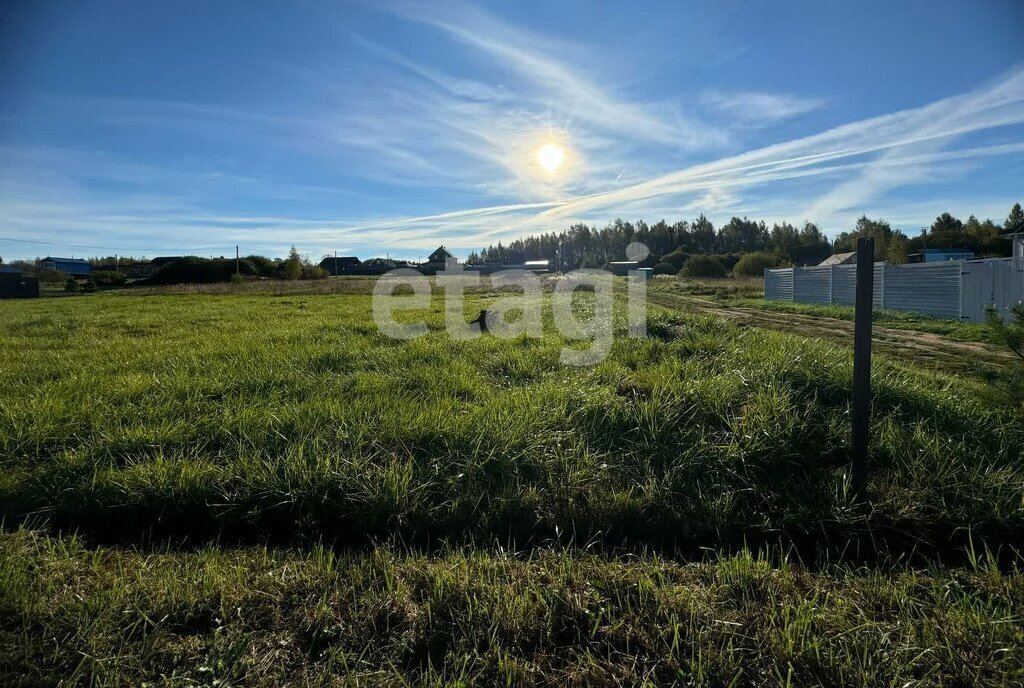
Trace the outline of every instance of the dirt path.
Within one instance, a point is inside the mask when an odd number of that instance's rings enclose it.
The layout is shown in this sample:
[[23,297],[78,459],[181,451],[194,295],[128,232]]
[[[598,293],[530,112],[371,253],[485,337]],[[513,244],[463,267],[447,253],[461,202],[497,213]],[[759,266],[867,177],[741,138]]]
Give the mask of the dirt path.
[[[935,334],[903,329],[886,328],[874,325],[873,332],[875,350],[887,355],[912,361],[921,366],[930,369],[964,372],[974,363],[1002,364],[1010,360],[1010,355],[982,343],[954,340]],[[853,322],[841,319],[727,306],[706,298],[651,291],[648,296],[651,302],[675,310],[708,313],[748,326],[765,328],[829,340],[848,346],[852,346]]]

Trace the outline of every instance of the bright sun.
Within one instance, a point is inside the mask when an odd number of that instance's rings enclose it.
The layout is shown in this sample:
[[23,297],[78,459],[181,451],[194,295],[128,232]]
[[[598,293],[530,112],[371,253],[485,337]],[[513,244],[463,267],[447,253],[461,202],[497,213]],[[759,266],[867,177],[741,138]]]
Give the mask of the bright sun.
[[552,143],[548,143],[541,147],[537,152],[537,159],[542,168],[549,173],[556,171],[562,164],[564,160],[564,152],[561,146]]

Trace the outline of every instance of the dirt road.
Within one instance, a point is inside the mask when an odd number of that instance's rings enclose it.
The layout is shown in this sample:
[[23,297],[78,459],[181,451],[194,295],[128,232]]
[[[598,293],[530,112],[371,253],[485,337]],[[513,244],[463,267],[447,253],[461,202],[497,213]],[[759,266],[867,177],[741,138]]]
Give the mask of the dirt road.
[[[924,368],[960,372],[968,371],[973,363],[1003,364],[1011,360],[1010,354],[996,350],[986,344],[949,339],[940,335],[904,329],[885,328],[875,325],[873,329],[874,350],[887,355],[911,361]],[[679,311],[710,313],[746,326],[765,328],[829,340],[852,347],[853,322],[840,319],[727,306],[702,297],[651,291],[648,296],[652,303]]]

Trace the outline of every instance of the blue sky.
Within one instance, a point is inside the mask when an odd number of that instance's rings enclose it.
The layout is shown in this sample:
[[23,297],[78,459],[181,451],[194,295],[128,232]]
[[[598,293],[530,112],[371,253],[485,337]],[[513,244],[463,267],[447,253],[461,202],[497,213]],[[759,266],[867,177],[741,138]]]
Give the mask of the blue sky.
[[[914,232],[943,211],[1003,220],[1011,204],[1024,199],[1024,4],[1015,0],[903,2],[528,2],[488,3],[183,1],[163,3],[24,0],[3,3],[0,16],[0,253],[6,259],[50,254],[229,255],[239,243],[244,253],[284,254],[292,244],[314,259],[328,253],[420,257],[441,243],[460,252],[536,232],[562,229],[579,220],[602,225],[614,218],[676,221],[704,212],[718,225],[734,214],[795,223],[813,219],[830,235],[849,229],[863,212]],[[545,145],[559,146],[565,162],[553,172],[539,166],[536,152]]]

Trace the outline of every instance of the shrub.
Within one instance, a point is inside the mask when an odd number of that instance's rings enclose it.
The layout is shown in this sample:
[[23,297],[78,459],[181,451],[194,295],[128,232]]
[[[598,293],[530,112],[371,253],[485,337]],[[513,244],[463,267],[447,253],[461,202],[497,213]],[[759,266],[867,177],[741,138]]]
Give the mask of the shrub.
[[86,293],[91,293],[95,291],[97,286],[95,282],[91,279],[87,279],[82,285],[82,291]]
[[677,271],[682,267],[689,258],[690,254],[680,249],[676,249],[663,257],[662,261],[673,265]]
[[306,263],[303,267],[301,274],[301,279],[306,280],[317,280],[326,278],[328,275],[327,271],[319,266]]
[[161,284],[204,283],[226,282],[235,271],[235,261],[223,259],[207,259],[190,256],[174,260],[166,264],[150,279],[150,283]]
[[670,263],[666,262],[658,262],[653,268],[655,274],[663,274],[672,275],[676,274],[679,270],[675,266]]
[[781,261],[779,256],[765,252],[746,253],[742,256],[733,269],[734,274],[738,276],[755,277],[762,277],[766,268],[771,268],[778,267]]
[[722,265],[726,272],[731,272],[740,259],[742,254],[734,253],[722,253],[720,254],[712,254]]
[[700,277],[719,278],[725,277],[726,271],[719,259],[713,256],[703,255],[698,255],[690,258],[685,264],[683,268],[683,276],[696,278]]
[[68,278],[64,286],[64,291],[68,293],[77,293],[81,291],[81,288],[77,281],[72,278]]
[[69,278],[67,274],[61,271],[55,270],[40,270],[37,275],[40,283],[55,284],[65,283]]
[[[263,256],[251,255],[242,259],[242,270],[243,274],[253,274],[261,277],[270,278],[274,277],[278,269],[278,261]],[[246,264],[253,267],[254,273],[246,273]]]
[[1012,320],[1004,321],[993,307],[987,312],[987,323],[993,335],[993,339],[1008,350],[1015,358],[1000,366],[983,366],[981,370],[983,377],[1002,393],[1009,402],[1019,410],[1024,411],[1024,303],[1019,303],[1011,307]]
[[96,271],[92,273],[92,279],[97,285],[106,286],[123,285],[126,281],[127,277],[115,271]]

